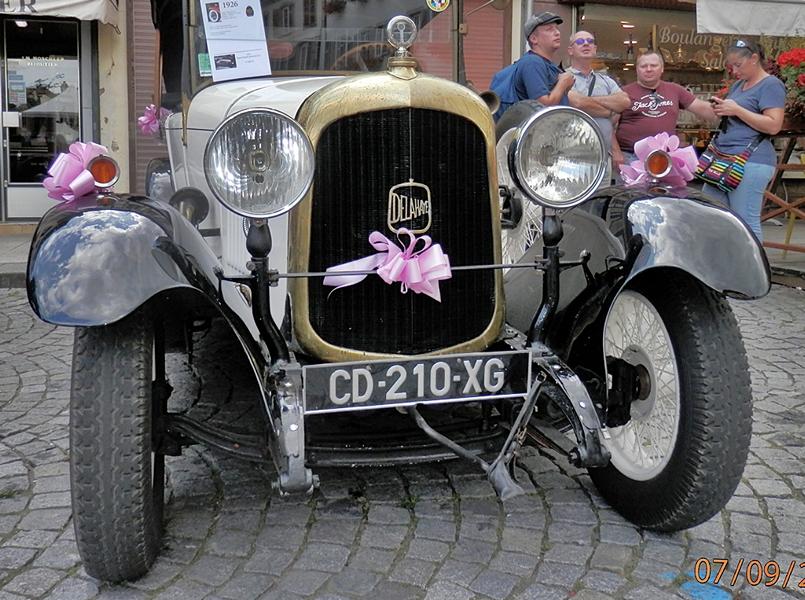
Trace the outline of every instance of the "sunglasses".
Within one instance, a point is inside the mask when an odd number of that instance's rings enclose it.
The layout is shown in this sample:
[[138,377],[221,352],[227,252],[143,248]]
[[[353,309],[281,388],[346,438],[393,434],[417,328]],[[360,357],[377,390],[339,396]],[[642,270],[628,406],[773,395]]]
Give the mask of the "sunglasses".
[[579,39],[575,39],[573,43],[577,45],[581,46],[585,44],[594,45],[596,41],[595,38],[577,38]]

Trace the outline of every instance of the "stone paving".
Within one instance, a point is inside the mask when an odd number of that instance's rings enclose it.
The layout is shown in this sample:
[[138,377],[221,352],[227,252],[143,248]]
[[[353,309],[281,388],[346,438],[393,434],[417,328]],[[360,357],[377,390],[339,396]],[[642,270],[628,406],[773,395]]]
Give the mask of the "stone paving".
[[[40,323],[28,308],[23,290],[0,290],[0,598],[109,599],[298,598],[455,599],[623,598],[633,600],[745,598],[751,600],[802,597],[805,562],[805,386],[805,291],[775,287],[768,299],[752,303],[734,303],[749,352],[756,403],[752,449],[742,483],[724,511],[702,526],[672,535],[660,535],[634,527],[605,505],[586,474],[548,453],[529,448],[522,463],[528,494],[504,505],[498,502],[485,479],[461,461],[421,467],[321,471],[322,489],[312,498],[282,500],[272,495],[266,468],[196,446],[168,462],[170,498],[163,551],[149,573],[137,582],[111,587],[86,576],[76,549],[70,515],[67,414],[72,331]],[[192,365],[172,354],[168,366],[177,402],[212,421],[249,423],[252,397],[245,365],[226,371],[222,359],[233,351],[212,332],[201,336]],[[699,557],[730,560],[719,586],[697,583],[692,572]],[[771,560],[781,565],[782,573],[775,586],[766,587],[759,566],[774,574]],[[756,558],[750,577],[761,585],[747,584],[746,566]],[[731,586],[732,573],[742,558],[744,569]],[[795,566],[784,591],[782,582],[792,560]]]

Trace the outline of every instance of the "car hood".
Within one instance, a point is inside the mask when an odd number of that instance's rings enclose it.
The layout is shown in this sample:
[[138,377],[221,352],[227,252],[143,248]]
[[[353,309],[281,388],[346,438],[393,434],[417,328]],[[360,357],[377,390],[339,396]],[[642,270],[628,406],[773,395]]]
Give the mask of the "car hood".
[[298,76],[296,77],[279,77],[268,79],[254,79],[220,83],[205,88],[194,97],[188,116],[188,127],[192,129],[213,130],[227,117],[239,111],[250,108],[272,108],[294,117],[302,103],[312,94],[332,82],[344,78],[340,76]]

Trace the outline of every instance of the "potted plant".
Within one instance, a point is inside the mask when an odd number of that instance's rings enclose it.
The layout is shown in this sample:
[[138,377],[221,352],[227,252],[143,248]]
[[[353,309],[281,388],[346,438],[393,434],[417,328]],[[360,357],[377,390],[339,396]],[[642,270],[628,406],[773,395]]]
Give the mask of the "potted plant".
[[790,129],[805,129],[805,48],[794,48],[781,53],[777,58],[776,62],[779,68],[780,77],[785,83],[787,92],[786,99],[786,122],[783,128]]

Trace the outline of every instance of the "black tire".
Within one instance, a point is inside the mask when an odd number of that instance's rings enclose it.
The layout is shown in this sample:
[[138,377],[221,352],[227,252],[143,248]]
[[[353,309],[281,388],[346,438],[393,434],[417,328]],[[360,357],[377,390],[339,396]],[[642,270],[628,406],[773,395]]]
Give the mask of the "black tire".
[[693,527],[709,519],[724,507],[738,486],[747,458],[752,428],[752,400],[747,358],[736,320],[726,299],[689,276],[676,272],[667,272],[644,279],[632,289],[650,302],[661,318],[670,339],[677,370],[678,408],[678,432],[667,462],[658,473],[643,481],[628,477],[611,463],[606,468],[590,469],[591,478],[607,501],[620,513],[635,524],[655,530],[669,532]]
[[111,582],[136,579],[146,573],[159,551],[162,531],[162,511],[164,499],[164,455],[152,453],[152,388],[153,322],[141,314],[136,314],[120,322],[105,327],[79,328],[75,334],[72,370],[70,425],[70,466],[73,518],[78,548],[88,575]]

